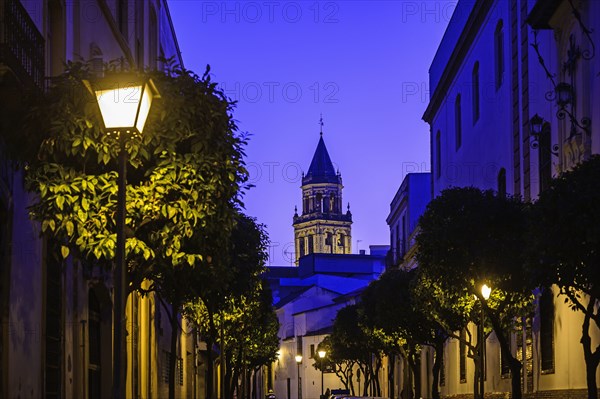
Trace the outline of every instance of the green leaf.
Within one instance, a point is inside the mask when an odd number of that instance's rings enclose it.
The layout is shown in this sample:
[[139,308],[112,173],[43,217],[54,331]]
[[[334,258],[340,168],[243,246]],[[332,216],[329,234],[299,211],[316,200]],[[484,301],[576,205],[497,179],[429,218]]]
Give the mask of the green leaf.
[[70,251],[69,248],[63,245],[61,247],[61,254],[64,260],[65,259],[69,256]]
[[56,203],[58,207],[62,212],[64,204],[65,200],[65,197],[63,196],[60,196],[56,197]]
[[72,221],[67,221],[66,226],[67,233],[69,237],[73,235],[74,229],[74,225]]

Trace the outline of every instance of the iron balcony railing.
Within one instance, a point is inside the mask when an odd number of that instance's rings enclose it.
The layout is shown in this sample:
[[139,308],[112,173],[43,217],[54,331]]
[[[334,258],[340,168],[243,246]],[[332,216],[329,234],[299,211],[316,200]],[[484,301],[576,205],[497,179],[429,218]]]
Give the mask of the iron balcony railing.
[[19,0],[0,0],[0,62],[6,65],[24,84],[32,84],[42,91],[44,84],[44,40],[31,18]]

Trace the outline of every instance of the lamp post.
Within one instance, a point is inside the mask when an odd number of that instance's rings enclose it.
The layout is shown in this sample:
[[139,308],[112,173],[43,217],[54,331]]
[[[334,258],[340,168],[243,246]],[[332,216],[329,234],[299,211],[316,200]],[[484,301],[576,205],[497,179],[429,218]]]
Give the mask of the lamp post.
[[126,395],[126,365],[127,359],[126,336],[126,316],[125,307],[128,291],[127,266],[125,260],[126,175],[127,154],[126,149],[126,140],[131,136],[141,135],[146,122],[153,99],[159,97],[158,92],[152,81],[148,79],[141,79],[138,75],[131,73],[109,73],[103,80],[94,82],[84,81],[85,86],[94,95],[101,113],[104,129],[108,135],[116,134],[119,141],[118,174],[118,187],[116,221],[116,250],[115,265],[113,277],[114,293],[113,316],[114,327],[113,344],[113,398],[118,399],[124,399]]
[[480,376],[480,389],[481,399],[484,399],[484,375],[485,361],[484,356],[485,342],[484,323],[485,319],[484,310],[484,302],[488,300],[491,292],[491,288],[485,284],[483,284],[481,290],[481,295],[484,300],[481,305],[481,324],[480,329],[479,344]]
[[299,354],[295,356],[295,358],[297,365],[297,369],[298,389],[298,399],[302,399],[301,381],[300,378],[300,366],[302,362],[302,355]]
[[326,355],[326,351],[322,350],[321,349],[318,353],[320,359],[321,377],[321,398],[323,399],[324,391],[324,380],[323,361]]

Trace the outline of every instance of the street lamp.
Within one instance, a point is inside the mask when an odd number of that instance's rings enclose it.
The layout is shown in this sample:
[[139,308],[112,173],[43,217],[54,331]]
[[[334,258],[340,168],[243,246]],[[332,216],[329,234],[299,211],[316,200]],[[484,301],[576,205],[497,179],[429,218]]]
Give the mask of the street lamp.
[[113,397],[117,399],[126,398],[126,364],[127,360],[126,341],[126,316],[125,307],[127,295],[127,268],[125,260],[125,227],[126,205],[126,174],[127,154],[125,144],[128,137],[141,135],[147,119],[153,99],[160,97],[151,79],[143,79],[138,75],[131,73],[113,73],[98,81],[84,81],[84,85],[94,95],[100,111],[104,128],[108,135],[116,134],[119,141],[118,176],[118,186],[116,224],[117,231],[115,268],[113,277],[114,293],[113,319],[114,324],[113,347]]
[[484,310],[484,302],[488,300],[490,296],[491,292],[491,288],[484,283],[481,288],[481,294],[484,301],[482,302],[481,307],[481,321],[479,341],[480,348],[479,349],[480,371],[480,389],[481,399],[484,399],[484,375],[485,361],[484,356],[485,342],[484,323],[485,319]]
[[298,388],[298,399],[301,399],[302,397],[301,383],[300,376],[300,366],[302,362],[302,355],[299,354],[295,356],[295,359],[297,364],[297,368]]
[[323,399],[324,392],[323,390],[324,380],[323,375],[324,377],[323,365],[323,361],[326,355],[326,351],[324,350],[319,350],[318,353],[320,359],[321,377],[321,398]]

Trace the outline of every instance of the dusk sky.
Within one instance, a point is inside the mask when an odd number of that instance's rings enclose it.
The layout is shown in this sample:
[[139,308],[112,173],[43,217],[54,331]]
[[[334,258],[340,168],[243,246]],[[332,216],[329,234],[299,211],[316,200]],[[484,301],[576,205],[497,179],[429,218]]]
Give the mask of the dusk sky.
[[455,6],[456,1],[231,1],[169,0],[170,10],[186,67],[201,75],[209,63],[213,80],[220,83],[229,97],[238,101],[234,116],[241,131],[252,134],[246,151],[251,183],[256,185],[245,196],[246,212],[266,225],[272,243],[270,265],[289,265],[294,250],[292,220],[295,206],[301,207],[301,173],[307,171],[319,138],[319,118],[322,113],[324,122],[324,139],[335,167],[340,169],[344,186],[344,208],[349,201],[353,216],[352,249],[354,253],[373,244],[389,244],[389,231],[386,222],[390,203],[406,172],[430,172],[428,125],[420,119],[428,101],[428,69]]

